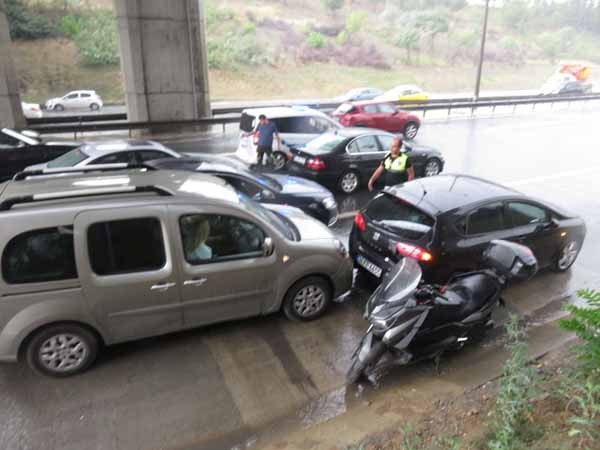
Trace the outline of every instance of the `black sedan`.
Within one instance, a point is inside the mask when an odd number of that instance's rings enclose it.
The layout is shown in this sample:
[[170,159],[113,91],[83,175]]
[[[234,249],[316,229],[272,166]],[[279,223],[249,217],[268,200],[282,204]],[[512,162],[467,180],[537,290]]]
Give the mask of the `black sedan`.
[[144,163],[156,169],[181,170],[205,173],[217,176],[226,180],[237,190],[262,203],[284,204],[296,207],[327,225],[333,225],[337,220],[337,204],[331,192],[317,183],[297,177],[270,173],[259,173],[252,171],[244,164],[231,158],[204,154],[186,158],[168,158],[151,161]]
[[0,182],[10,179],[16,173],[21,171],[26,167],[35,164],[43,163],[58,157],[67,152],[81,145],[81,143],[73,142],[45,142],[40,139],[37,133],[27,131],[19,132],[6,128],[0,129]]
[[453,274],[472,270],[480,267],[482,252],[492,239],[504,239],[525,244],[534,252],[540,266],[566,272],[574,262],[584,242],[586,228],[582,219],[553,205],[529,197],[509,188],[478,178],[462,175],[444,175],[416,180],[388,188],[371,200],[364,210],[357,213],[350,237],[350,252],[357,267],[379,278],[388,267],[404,256],[416,257],[421,263],[425,278],[430,281],[443,283]]
[[[391,146],[391,142],[395,135],[379,130],[370,130],[363,128],[345,128],[334,132],[326,133],[311,141],[304,146],[291,149],[291,160],[287,167],[290,173],[314,180],[328,186],[335,186],[343,193],[350,194],[356,191],[362,185],[366,184],[374,171],[384,158]],[[407,152],[409,162],[414,168],[416,177],[431,176],[439,174],[443,170],[444,160],[440,152],[430,148],[411,143],[410,145],[403,143],[403,149]]]

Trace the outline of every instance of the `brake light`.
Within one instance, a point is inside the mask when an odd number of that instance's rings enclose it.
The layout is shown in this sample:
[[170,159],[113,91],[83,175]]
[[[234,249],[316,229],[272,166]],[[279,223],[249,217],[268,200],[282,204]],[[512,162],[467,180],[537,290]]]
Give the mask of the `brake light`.
[[356,227],[360,232],[364,232],[366,229],[366,224],[365,220],[363,216],[360,212],[357,212],[354,219],[354,224],[355,222]]
[[321,170],[325,169],[326,166],[324,161],[319,157],[314,157],[316,158],[309,158],[306,163],[306,167],[310,168],[314,170]]
[[423,262],[428,262],[432,261],[433,257],[431,254],[424,249],[420,247],[405,243],[396,243],[396,250],[398,254],[408,257],[411,257]]

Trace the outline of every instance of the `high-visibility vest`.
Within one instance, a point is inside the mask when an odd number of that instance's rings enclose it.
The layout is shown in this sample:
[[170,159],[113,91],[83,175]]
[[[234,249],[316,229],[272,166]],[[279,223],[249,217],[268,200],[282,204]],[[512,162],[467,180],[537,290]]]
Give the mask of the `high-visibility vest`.
[[406,170],[406,166],[408,157],[405,153],[401,153],[393,160],[390,155],[387,155],[384,160],[384,167],[386,171],[393,172],[401,172]]

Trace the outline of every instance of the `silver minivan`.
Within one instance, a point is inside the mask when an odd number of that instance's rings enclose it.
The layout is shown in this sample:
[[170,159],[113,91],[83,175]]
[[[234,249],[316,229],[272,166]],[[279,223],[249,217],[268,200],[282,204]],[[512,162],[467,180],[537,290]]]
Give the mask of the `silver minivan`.
[[0,361],[13,362],[22,357],[36,370],[52,376],[67,376],[83,371],[92,364],[100,346],[167,333],[217,322],[271,313],[281,310],[291,319],[310,320],[319,317],[333,299],[351,286],[351,264],[345,247],[326,226],[292,207],[264,208],[216,177],[186,172],[127,170],[52,177],[35,177],[0,184],[0,244],[1,266],[0,291]]

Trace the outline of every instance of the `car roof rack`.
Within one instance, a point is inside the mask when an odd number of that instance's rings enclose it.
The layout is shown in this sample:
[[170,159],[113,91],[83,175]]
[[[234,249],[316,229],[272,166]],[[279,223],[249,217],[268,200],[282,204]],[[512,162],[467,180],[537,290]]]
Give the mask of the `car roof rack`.
[[108,187],[89,189],[84,189],[68,191],[64,191],[18,196],[12,197],[0,202],[0,211],[5,211],[10,210],[14,205],[38,202],[87,197],[100,196],[114,194],[126,194],[148,192],[154,192],[161,196],[170,196],[174,195],[171,191],[159,186],[148,185],[144,186],[130,186]]
[[43,169],[27,170],[22,171],[15,174],[12,179],[14,181],[21,181],[32,177],[57,175],[66,174],[74,174],[94,172],[100,172],[130,169],[136,169],[159,170],[147,164],[112,163],[110,164],[101,164],[85,167],[79,167],[47,168]]

